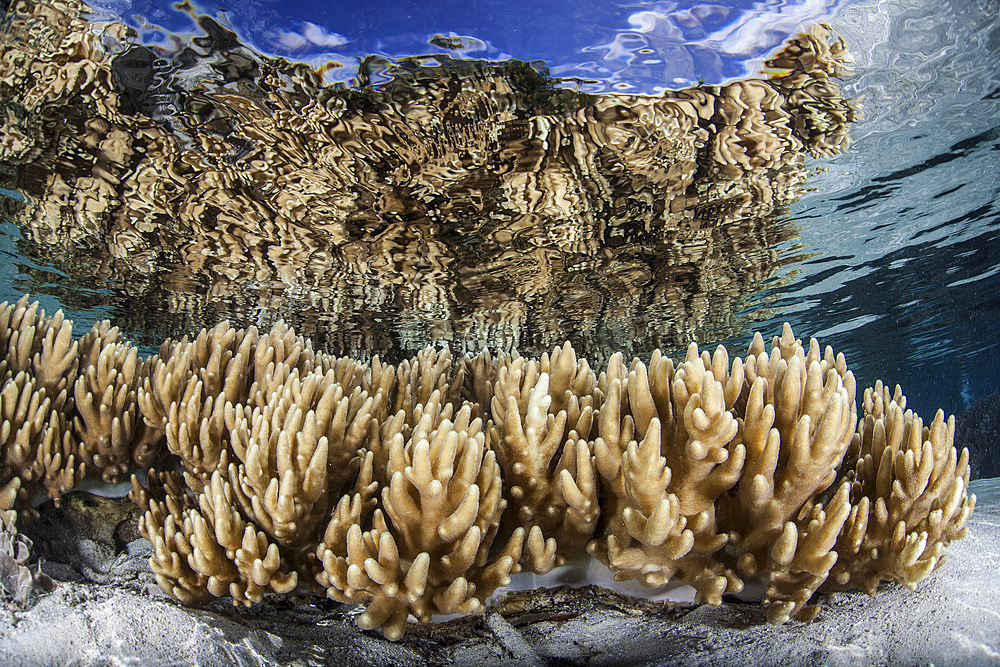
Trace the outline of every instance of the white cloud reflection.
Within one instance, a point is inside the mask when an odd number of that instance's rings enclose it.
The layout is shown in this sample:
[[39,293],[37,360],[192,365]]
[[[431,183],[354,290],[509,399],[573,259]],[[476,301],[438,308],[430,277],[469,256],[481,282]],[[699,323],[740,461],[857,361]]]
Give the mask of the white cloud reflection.
[[311,22],[306,21],[301,23],[297,30],[287,30],[283,28],[274,28],[273,37],[276,43],[290,51],[300,51],[316,47],[329,48],[341,46],[350,42],[347,38],[337,33],[329,32],[323,27]]
[[582,52],[596,57],[600,67],[612,73],[601,77],[605,85],[621,81],[663,82],[653,86],[654,91],[687,86],[702,80],[717,83],[759,73],[764,68],[764,61],[780,48],[789,37],[817,22],[830,19],[843,0],[761,0],[738,7],[722,2],[696,4],[682,0],[650,3],[627,17],[629,27],[615,32],[610,40],[584,48]]

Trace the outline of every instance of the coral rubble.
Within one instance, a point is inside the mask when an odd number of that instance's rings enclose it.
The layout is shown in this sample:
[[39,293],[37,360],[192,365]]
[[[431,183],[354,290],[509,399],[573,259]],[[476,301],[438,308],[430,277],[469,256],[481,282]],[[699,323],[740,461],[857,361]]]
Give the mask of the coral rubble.
[[189,340],[166,341],[156,357],[144,359],[104,322],[77,341],[61,313],[49,317],[27,298],[0,306],[0,407],[2,411],[0,502],[10,521],[15,510],[30,512],[32,494],[44,492],[56,499],[89,474],[111,481],[152,462],[144,483],[132,476],[132,499],[145,510],[139,529],[153,544],[152,568],[161,587],[179,601],[196,605],[222,595],[247,606],[273,595],[309,590],[366,607],[357,622],[398,639],[410,614],[423,622],[437,614],[474,613],[522,567],[540,573],[590,552],[621,578],[656,587],[676,578],[695,587],[699,601],[717,605],[753,577],[765,578],[767,618],[775,624],[816,615],[815,592],[858,587],[872,595],[881,580],[912,587],[944,562],[943,547],[962,537],[976,498],[968,495],[968,451],[954,448],[954,418],[939,413],[927,425],[881,383],[865,391],[858,416],[855,379],[843,357],[811,340],[805,347],[788,326],[768,345],[758,333],[743,358],[691,347],[678,364],[656,351],[647,362],[614,354],[599,375],[567,344],[537,359],[508,355],[453,356],[428,349],[396,366],[331,357],[279,322],[266,334],[222,324]]

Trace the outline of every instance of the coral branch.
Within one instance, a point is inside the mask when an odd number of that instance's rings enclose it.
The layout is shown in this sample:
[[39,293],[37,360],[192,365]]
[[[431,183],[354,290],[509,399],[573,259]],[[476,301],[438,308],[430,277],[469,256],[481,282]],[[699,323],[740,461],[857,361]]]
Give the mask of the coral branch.
[[221,325],[188,341],[168,342],[148,361],[105,322],[76,342],[71,323],[23,300],[0,307],[0,519],[10,525],[38,491],[57,499],[91,471],[109,482],[155,460],[144,487],[134,475],[131,498],[145,510],[139,528],[153,546],[150,564],[160,586],[180,602],[199,605],[222,595],[243,606],[305,586],[365,608],[357,623],[398,639],[410,615],[423,622],[438,614],[480,612],[487,597],[523,567],[540,573],[588,551],[621,578],[659,587],[676,578],[695,587],[698,600],[715,605],[744,586],[743,577],[763,577],[768,585],[764,603],[769,621],[807,620],[819,612],[815,592],[855,587],[873,593],[882,580],[912,586],[942,564],[946,545],[962,537],[976,498],[968,495],[968,452],[954,449],[954,420],[939,412],[928,425],[880,383],[863,394],[864,419],[858,424],[855,381],[843,357],[811,340],[807,351],[787,324],[768,349],[757,334],[744,358],[731,358],[722,346],[710,354],[692,344],[678,365],[656,350],[647,364],[613,355],[598,377],[568,344],[537,360],[508,355],[453,358],[447,351],[426,350],[397,366],[328,357],[279,321],[265,335]]

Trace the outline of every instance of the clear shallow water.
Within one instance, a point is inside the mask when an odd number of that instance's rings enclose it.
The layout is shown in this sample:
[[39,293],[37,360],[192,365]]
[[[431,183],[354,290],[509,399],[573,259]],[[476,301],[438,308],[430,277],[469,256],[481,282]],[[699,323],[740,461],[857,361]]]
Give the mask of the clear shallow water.
[[801,243],[818,255],[795,268],[797,275],[782,289],[776,307],[787,318],[844,351],[863,385],[877,376],[903,386],[911,403],[922,415],[938,407],[959,413],[974,399],[996,392],[1000,384],[1000,18],[996,2],[877,2],[852,4],[844,8],[833,24],[851,45],[856,74],[844,83],[845,94],[858,101],[865,117],[850,130],[855,142],[850,150],[816,165],[823,169],[809,180],[812,190],[792,206],[792,217],[800,222]]
[[[995,2],[930,3],[857,2],[838,5],[782,4],[736,14],[724,30],[708,11],[703,20],[725,38],[764,15],[789,33],[820,17],[843,35],[854,58],[854,74],[839,82],[843,93],[865,114],[848,128],[854,144],[839,156],[806,158],[806,189],[797,196],[751,198],[755,215],[735,215],[710,238],[720,248],[725,238],[756,238],[758,242],[668,271],[662,259],[678,249],[701,248],[698,233],[668,243],[633,233],[642,207],[614,214],[585,207],[611,198],[583,199],[558,220],[593,219],[600,230],[625,230],[599,236],[608,255],[519,235],[453,206],[442,220],[407,219],[409,209],[392,212],[410,233],[379,247],[396,250],[398,265],[378,276],[396,275],[404,286],[377,291],[364,270],[354,279],[314,289],[295,272],[310,266],[309,279],[324,275],[323,262],[288,263],[294,270],[272,289],[242,283],[227,292],[193,272],[149,273],[145,282],[90,270],[87,252],[63,253],[28,239],[12,222],[0,229],[1,298],[32,292],[50,309],[65,307],[82,326],[108,316],[145,344],[229,317],[241,323],[262,323],[284,316],[329,347],[355,353],[387,344],[399,353],[432,339],[461,346],[483,312],[521,322],[521,331],[491,329],[486,342],[543,348],[570,336],[594,359],[614,348],[642,355],[657,343],[677,351],[686,334],[741,350],[754,330],[775,334],[783,320],[791,321],[799,335],[814,335],[844,353],[863,387],[878,378],[903,385],[912,407],[929,418],[938,407],[957,413],[975,399],[997,391],[1000,374],[1000,218],[996,196],[1000,186],[1000,20]],[[501,29],[517,18],[508,14],[478,31],[469,11],[447,23],[401,10],[359,27],[300,4],[281,21],[269,12],[243,12],[254,20],[242,24],[233,5],[229,21],[246,44],[321,65],[339,52],[348,80],[358,77],[358,61],[366,52],[398,57],[420,53],[430,33],[480,39],[486,49],[451,52],[461,58],[544,58],[552,74],[579,77],[584,53],[628,33],[630,14],[656,10],[675,18],[692,7],[666,4],[624,8],[579,18],[580,31],[564,30],[565,43],[547,35],[545,21],[526,22],[517,32]],[[689,62],[713,62],[709,81],[745,76],[784,41],[769,33],[753,48],[736,48],[737,39],[702,39],[686,50]],[[609,67],[582,88],[596,92],[626,81],[631,91],[656,92],[656,80],[697,81],[706,71],[655,72],[652,67]],[[167,43],[150,22],[179,31],[192,26],[171,26],[164,6],[104,4],[96,16],[144,26],[146,41]],[[642,46],[665,58],[679,46],[666,22]],[[278,29],[294,28],[315,47],[279,50],[272,39]],[[19,172],[10,192],[58,166],[32,171],[8,158],[5,173]],[[565,114],[577,99],[550,95],[536,116]],[[473,205],[499,187],[477,172]],[[514,248],[514,262],[501,250],[482,251],[482,238]],[[17,198],[5,197],[5,217],[18,220]],[[631,167],[630,175],[662,172],[668,162],[648,168]],[[126,42],[108,40],[110,55],[123,53]],[[441,241],[451,245],[442,264],[435,249]],[[342,45],[334,35],[365,34]],[[765,175],[772,182],[789,174],[778,169]],[[450,301],[436,297],[443,278]],[[540,284],[535,271],[539,265],[549,274]],[[602,226],[615,214],[627,223]],[[376,38],[379,31],[396,40],[382,44]],[[589,324],[575,328],[566,323],[584,318]],[[277,276],[284,265],[270,255]],[[705,176],[706,189],[721,182]],[[204,67],[187,70],[204,78]],[[413,282],[412,275],[439,279]],[[510,296],[498,306],[495,294]]]

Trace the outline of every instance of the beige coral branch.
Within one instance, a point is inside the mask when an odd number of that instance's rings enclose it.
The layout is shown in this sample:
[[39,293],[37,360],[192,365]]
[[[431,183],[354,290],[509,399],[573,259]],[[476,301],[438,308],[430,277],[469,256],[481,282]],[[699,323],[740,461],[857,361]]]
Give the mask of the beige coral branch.
[[799,620],[811,620],[819,611],[818,606],[807,604],[813,594],[826,580],[838,557],[834,547],[846,521],[850,517],[849,484],[845,482],[825,507],[818,504],[812,504],[804,509],[799,520],[785,522],[779,538],[771,545],[769,584],[764,603],[770,623],[783,623],[792,618]]
[[[744,460],[744,446],[734,442],[739,426],[729,410],[742,390],[742,364],[738,359],[731,369],[724,348],[717,351],[714,362],[692,345],[684,362],[676,368],[658,352],[651,357],[649,369],[640,361],[634,362],[625,383],[618,377],[609,383],[605,404],[613,414],[627,408],[632,416],[623,422],[627,434],[634,424],[639,441],[624,442],[613,418],[599,420],[600,437],[595,445],[598,467],[610,492],[617,497],[605,510],[613,509],[619,515],[604,518],[604,537],[591,545],[591,552],[606,559],[618,579],[638,578],[647,586],[662,586],[675,576],[696,587],[699,599],[719,605],[723,593],[741,591],[743,583],[716,555],[729,537],[718,531],[715,513],[716,501],[738,481]],[[615,359],[604,377],[622,374]],[[625,384],[629,400],[624,407],[619,397]]]
[[470,408],[464,407],[453,422],[444,418],[430,433],[417,429],[406,443],[398,433],[390,443],[393,473],[388,485],[382,489],[381,506],[374,512],[371,530],[364,531],[358,523],[351,524],[346,533],[346,553],[337,553],[347,512],[364,504],[364,495],[355,493],[350,501],[340,500],[326,537],[327,548],[320,551],[325,573],[319,580],[336,588],[330,590],[331,597],[366,602],[366,609],[358,621],[362,628],[381,627],[388,638],[400,637],[409,613],[424,621],[437,613],[475,613],[481,609],[483,601],[515,571],[523,540],[523,529],[516,530],[499,554],[490,560],[489,553],[505,504],[501,496],[501,479],[493,451],[489,451],[481,421],[469,419]]
[[762,337],[754,336],[745,365],[746,381],[749,386],[739,438],[746,448],[747,456],[744,473],[737,484],[736,494],[723,497],[719,510],[724,528],[735,533],[737,540],[732,549],[742,572],[748,575],[771,571],[774,547],[807,502],[830,487],[842,470],[841,466],[851,442],[857,421],[854,399],[855,382],[842,357],[835,357],[829,347],[820,358],[818,342],[811,340],[808,353],[794,336],[789,325],[785,324],[781,337],[775,337],[769,354],[765,351]]
[[28,499],[37,490],[42,490],[58,504],[60,496],[84,479],[86,465],[79,458],[71,430],[75,407],[71,394],[78,367],[78,343],[72,337],[72,323],[64,319],[61,311],[48,318],[36,302],[29,304],[26,296],[14,304],[0,303],[0,324],[7,324],[8,329],[0,329],[0,410],[3,420],[0,430],[0,449],[4,450],[0,463],[0,483],[6,486],[13,477],[20,477],[19,491],[21,498]]
[[148,361],[105,322],[75,341],[70,322],[23,300],[0,311],[0,429],[0,519],[11,523],[38,491],[57,500],[91,471],[110,482],[151,461],[161,439],[169,445],[142,485],[134,475],[131,497],[144,511],[139,530],[153,544],[150,565],[160,586],[180,602],[199,605],[222,595],[243,606],[308,586],[342,602],[365,605],[358,624],[398,639],[410,615],[423,622],[438,614],[473,613],[522,566],[539,573],[588,551],[621,578],[657,587],[676,579],[695,587],[698,600],[715,605],[744,586],[743,577],[762,577],[768,585],[764,603],[769,621],[807,620],[818,613],[817,591],[856,587],[871,593],[885,580],[911,587],[943,563],[945,546],[964,535],[976,498],[968,495],[968,452],[954,449],[954,420],[938,412],[929,425],[907,408],[903,393],[878,384],[863,395],[864,419],[858,424],[854,378],[843,357],[811,340],[807,350],[786,325],[768,348],[756,335],[745,358],[731,358],[722,346],[710,354],[692,345],[678,364],[655,351],[647,363],[614,355],[598,377],[568,344],[537,360],[508,355],[453,358],[447,351],[426,350],[398,365],[327,357],[281,321],[263,335],[222,325],[164,346]]
[[519,525],[530,532],[524,563],[535,573],[543,573],[569,559],[582,558],[585,546],[595,531],[599,511],[595,470],[589,440],[593,425],[597,380],[585,361],[579,361],[568,343],[537,363],[520,358],[507,360],[498,367],[490,412],[496,427],[495,448],[507,485],[507,498],[512,512],[508,526]]
[[149,365],[139,360],[137,349],[123,341],[117,330],[102,322],[82,339],[80,345],[82,364],[81,372],[75,383],[74,394],[78,415],[73,421],[75,434],[79,441],[79,458],[87,463],[92,471],[99,471],[105,482],[116,482],[124,476],[133,463],[142,466],[150,463],[158,452],[160,439],[156,431],[148,427],[139,412],[136,391],[143,381]]
[[864,402],[865,418],[854,439],[860,451],[852,497],[856,526],[852,534],[842,536],[837,549],[842,557],[834,572],[836,583],[842,586],[854,585],[873,594],[880,581],[891,580],[912,587],[941,564],[943,548],[952,541],[966,536],[965,522],[975,506],[975,496],[967,496],[969,476],[968,449],[959,456],[954,446],[954,416],[945,421],[943,412],[939,410],[930,426],[924,426],[921,418],[905,408],[905,400],[898,386],[893,396],[879,381],[874,388],[865,390]]
[[347,479],[349,463],[363,444],[375,400],[358,387],[347,397],[333,370],[323,374],[315,372],[300,380],[296,368],[279,392],[273,393],[270,404],[253,409],[237,405],[226,418],[229,434],[229,443],[240,463],[229,468],[230,481],[243,512],[282,544],[288,546],[315,542],[316,525],[324,519],[332,497],[339,495]]

